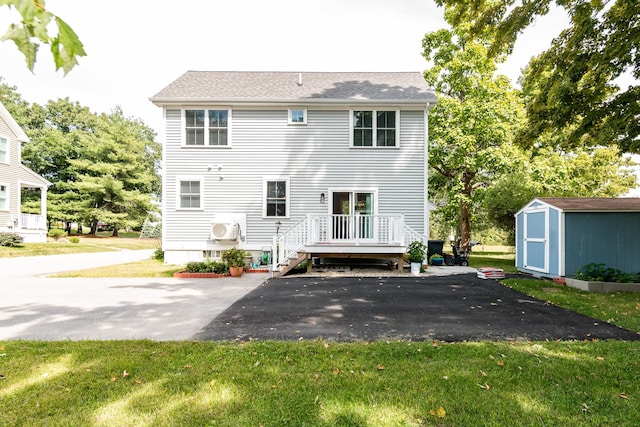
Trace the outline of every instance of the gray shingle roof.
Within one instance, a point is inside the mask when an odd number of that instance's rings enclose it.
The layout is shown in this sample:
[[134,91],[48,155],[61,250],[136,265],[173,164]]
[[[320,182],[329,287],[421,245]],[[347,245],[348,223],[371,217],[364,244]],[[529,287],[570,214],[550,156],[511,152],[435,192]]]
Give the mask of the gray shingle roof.
[[297,100],[303,102],[357,101],[393,101],[413,103],[435,103],[437,99],[420,72],[239,72],[196,71],[188,71],[151,98],[153,103],[160,104],[184,101],[238,101],[289,102]]
[[541,201],[566,211],[640,211],[640,198],[537,198]]

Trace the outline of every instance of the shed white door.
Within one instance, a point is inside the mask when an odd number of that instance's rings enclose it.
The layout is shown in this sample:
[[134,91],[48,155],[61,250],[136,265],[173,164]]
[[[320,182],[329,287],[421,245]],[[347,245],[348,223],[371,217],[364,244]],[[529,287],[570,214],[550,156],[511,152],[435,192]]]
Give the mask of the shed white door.
[[548,223],[547,218],[548,214],[546,209],[525,212],[524,217],[524,267],[531,270],[547,273],[548,267]]

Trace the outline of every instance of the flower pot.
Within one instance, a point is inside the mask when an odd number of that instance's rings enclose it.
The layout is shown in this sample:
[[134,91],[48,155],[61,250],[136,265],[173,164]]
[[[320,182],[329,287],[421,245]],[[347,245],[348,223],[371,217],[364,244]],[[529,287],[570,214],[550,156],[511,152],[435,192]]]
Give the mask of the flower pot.
[[234,267],[230,266],[229,269],[230,275],[233,277],[238,277],[242,276],[243,272],[243,267]]
[[435,258],[431,260],[431,265],[438,266],[442,266],[444,262],[444,259],[442,258]]
[[418,275],[419,275],[421,271],[422,263],[420,262],[412,262],[414,261],[410,262],[410,268],[411,274]]

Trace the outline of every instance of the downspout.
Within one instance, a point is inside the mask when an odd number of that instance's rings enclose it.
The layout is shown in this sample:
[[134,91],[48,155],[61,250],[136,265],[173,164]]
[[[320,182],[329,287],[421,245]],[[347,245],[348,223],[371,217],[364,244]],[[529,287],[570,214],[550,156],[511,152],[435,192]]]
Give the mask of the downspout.
[[424,141],[423,168],[424,166],[423,177],[424,181],[423,185],[424,191],[424,234],[425,244],[428,239],[430,234],[429,225],[429,209],[428,186],[428,154],[429,132],[429,112],[430,104],[428,101],[425,111],[425,120]]

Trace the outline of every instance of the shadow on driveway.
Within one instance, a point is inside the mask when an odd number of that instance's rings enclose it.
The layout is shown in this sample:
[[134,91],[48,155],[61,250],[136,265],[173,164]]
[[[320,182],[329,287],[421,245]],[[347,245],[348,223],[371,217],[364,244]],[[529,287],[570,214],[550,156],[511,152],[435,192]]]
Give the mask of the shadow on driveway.
[[495,341],[502,340],[582,340],[599,339],[640,340],[640,334],[551,305],[515,291],[492,280],[480,280],[473,274],[435,277],[287,278],[271,279],[236,302],[195,335],[196,340],[234,340],[265,339],[278,340],[323,339],[336,341],[385,340]]

